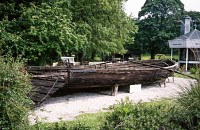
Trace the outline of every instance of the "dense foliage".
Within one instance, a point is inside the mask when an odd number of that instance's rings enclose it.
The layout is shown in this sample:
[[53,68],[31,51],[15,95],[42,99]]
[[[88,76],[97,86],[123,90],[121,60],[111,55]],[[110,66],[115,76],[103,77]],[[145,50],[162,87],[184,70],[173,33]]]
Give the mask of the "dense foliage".
[[117,104],[113,107],[113,111],[107,116],[106,121],[102,128],[103,129],[115,130],[130,129],[134,130],[143,129],[153,129],[151,130],[160,129],[178,129],[182,127],[180,125],[174,124],[172,120],[171,120],[176,112],[176,108],[174,104],[166,101],[146,103],[142,103],[134,104],[129,100],[127,98],[124,102],[123,100]]
[[28,114],[30,106],[32,102],[28,96],[28,94],[31,88],[29,77],[26,73],[23,67],[23,64],[18,59],[14,59],[9,57],[0,57],[0,129],[11,129],[16,130],[29,129],[29,125]]
[[50,63],[61,55],[61,52],[65,53],[66,48],[69,48],[69,45],[67,44],[68,40],[71,40],[73,36],[72,34],[72,30],[70,26],[70,14],[69,10],[63,9],[62,10],[62,6],[67,6],[67,3],[55,3],[51,5],[44,3],[37,6],[33,4],[28,7],[21,7],[21,11],[23,12],[18,19],[13,19],[15,20],[10,21],[6,18],[2,23],[2,33],[1,37],[3,42],[2,49],[4,55],[7,51],[11,51],[15,57],[20,54],[21,55],[30,61],[28,62],[41,64],[46,61],[50,62]]
[[182,4],[180,0],[146,0],[146,1],[142,7],[141,10],[138,15],[139,17],[138,25],[139,29],[136,38],[137,44],[142,50],[149,51],[151,54],[151,59],[154,59],[157,53],[166,52],[168,40],[172,39],[179,35],[180,33],[180,29],[179,24],[181,23],[177,23],[183,15],[184,7],[183,2]]
[[175,121],[183,126],[183,128],[187,129],[198,130],[200,129],[200,95],[200,85],[199,78],[200,80],[199,74],[199,70],[198,73],[198,83],[196,84],[191,84],[191,86],[186,86],[182,87],[182,92],[180,94],[178,98],[178,103],[180,107],[181,105],[179,112],[180,110],[180,113],[178,117]]
[[1,17],[0,22],[0,39],[1,53],[6,54],[9,50],[15,58],[20,54],[29,61],[29,64],[33,64],[40,65],[54,62],[59,60],[61,56],[68,56],[75,55],[80,61],[87,60],[93,60],[97,56],[103,58],[114,53],[125,53],[126,51],[124,48],[125,43],[133,43],[133,35],[137,30],[135,23],[131,18],[127,17],[123,10],[123,0],[111,0],[85,1],[65,0],[41,1],[39,2],[34,0],[30,2],[20,1],[21,2],[11,1],[10,3],[4,2],[0,3],[2,6],[0,13]]
[[93,0],[81,0],[77,1],[72,1],[72,12],[74,12],[72,16],[72,18],[73,22],[77,24],[76,32],[81,35],[85,36],[86,40],[85,44],[81,47],[82,51],[79,50],[79,57],[81,60],[81,57],[85,55],[86,57],[93,60],[96,55],[104,57],[113,53],[117,53],[120,54],[125,52],[124,48],[124,44],[127,43],[132,43],[133,41],[130,36],[129,34],[134,33],[136,32],[136,28],[133,20],[132,19],[127,17],[122,8],[123,4],[122,5],[123,0],[97,0],[99,1]]

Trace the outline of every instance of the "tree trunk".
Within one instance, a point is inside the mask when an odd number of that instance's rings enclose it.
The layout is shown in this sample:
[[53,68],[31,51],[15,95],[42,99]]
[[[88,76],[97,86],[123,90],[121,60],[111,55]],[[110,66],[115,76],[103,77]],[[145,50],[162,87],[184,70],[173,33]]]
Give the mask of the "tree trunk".
[[156,52],[154,48],[151,48],[151,59],[155,59]]
[[78,54],[78,61],[82,64],[84,61],[84,54],[85,53],[81,52],[79,53]]
[[96,52],[94,50],[91,55],[91,60],[94,61],[95,60]]

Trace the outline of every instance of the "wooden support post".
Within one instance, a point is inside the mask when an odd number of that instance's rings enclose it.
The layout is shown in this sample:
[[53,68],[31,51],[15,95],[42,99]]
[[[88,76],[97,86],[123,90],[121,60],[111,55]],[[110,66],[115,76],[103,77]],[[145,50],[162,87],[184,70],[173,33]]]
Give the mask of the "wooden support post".
[[168,76],[166,80],[168,80],[166,82],[170,83],[170,80]]
[[187,73],[188,69],[188,48],[186,48],[186,66],[185,70]]
[[171,48],[171,61],[173,58],[173,48]]
[[[174,82],[174,72],[171,77],[172,79],[173,84]],[[169,80],[165,82],[170,83],[170,80],[168,76],[167,80]]]
[[115,85],[111,87],[111,96],[115,96],[116,95],[118,91],[118,86],[120,85],[116,84]]
[[[164,80],[163,86],[164,84],[164,89],[166,86],[166,82]],[[162,82],[160,82],[158,83],[161,88],[162,86]]]
[[180,58],[181,60],[180,56],[181,58],[180,53],[180,47],[178,50],[178,67],[180,67]]
[[173,82],[174,84],[174,73],[172,76]]

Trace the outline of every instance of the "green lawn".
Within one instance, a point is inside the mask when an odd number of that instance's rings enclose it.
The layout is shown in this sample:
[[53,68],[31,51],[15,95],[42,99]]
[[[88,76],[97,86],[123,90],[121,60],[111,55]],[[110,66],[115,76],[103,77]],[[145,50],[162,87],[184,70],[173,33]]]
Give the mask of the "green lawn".
[[100,127],[105,120],[105,115],[106,117],[107,112],[96,112],[98,113],[88,114],[84,114],[77,116],[75,120],[71,121],[62,121],[54,123],[39,123],[33,126],[32,126],[31,130],[99,130],[100,128]]
[[[171,55],[169,54],[157,54],[155,57],[155,59],[171,59]],[[142,60],[149,60],[151,56],[149,55],[151,54],[142,54],[141,57]],[[178,55],[173,55],[172,59],[176,61],[178,60]]]

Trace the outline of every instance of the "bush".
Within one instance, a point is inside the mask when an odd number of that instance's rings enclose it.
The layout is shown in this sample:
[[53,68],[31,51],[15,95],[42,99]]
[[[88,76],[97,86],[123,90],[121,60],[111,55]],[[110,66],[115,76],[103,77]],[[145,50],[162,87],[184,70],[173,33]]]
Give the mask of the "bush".
[[180,110],[178,118],[177,117],[176,122],[183,126],[183,127],[187,129],[198,130],[200,129],[200,84],[199,82],[196,84],[192,84],[188,87],[182,87],[182,91],[179,96],[177,100],[179,104],[180,108]]
[[107,113],[105,112],[100,112],[96,113],[85,113],[78,116],[77,116],[75,120],[71,121],[61,121],[54,123],[46,123],[38,122],[30,128],[32,129],[30,130],[100,130],[100,127],[104,121],[105,118],[104,118]]
[[155,59],[165,60],[169,59],[163,54],[156,54],[155,57]]
[[29,126],[28,121],[28,114],[30,105],[32,102],[28,96],[27,95],[31,89],[31,87],[29,77],[25,72],[24,68],[23,67],[23,63],[21,62],[17,59],[13,59],[12,57],[7,56],[5,57],[0,57],[0,129],[8,129],[19,130],[28,129]]
[[150,129],[154,130],[159,129],[172,129],[176,128],[177,129],[181,129],[179,125],[174,124],[172,121],[173,117],[176,112],[176,108],[173,104],[166,101],[146,103],[141,103],[135,104],[131,103],[128,99],[124,100],[113,106],[113,111],[107,116],[107,120],[102,127],[102,129],[117,130],[132,129],[130,130],[146,129],[150,130]]
[[79,122],[71,123],[73,122],[69,123],[64,123],[66,122],[62,123],[60,122],[58,123],[57,121],[57,123],[39,124],[39,123],[32,127],[31,129],[34,130],[91,130],[91,127],[88,126],[83,123]]
[[190,73],[192,74],[196,74],[196,70],[197,72],[196,68],[190,68]]

